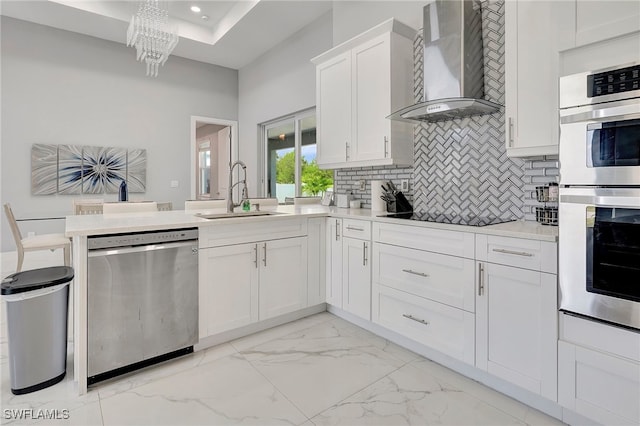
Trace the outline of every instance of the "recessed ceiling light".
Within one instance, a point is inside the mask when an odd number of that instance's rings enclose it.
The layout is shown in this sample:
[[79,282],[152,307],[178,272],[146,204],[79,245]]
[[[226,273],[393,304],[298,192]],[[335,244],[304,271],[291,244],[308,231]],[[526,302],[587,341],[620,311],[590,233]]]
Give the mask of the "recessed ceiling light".
[[207,20],[209,19],[208,15],[203,15],[202,14],[201,19],[206,21]]
[[190,10],[195,13],[199,13],[201,11],[200,7],[194,5],[190,7]]

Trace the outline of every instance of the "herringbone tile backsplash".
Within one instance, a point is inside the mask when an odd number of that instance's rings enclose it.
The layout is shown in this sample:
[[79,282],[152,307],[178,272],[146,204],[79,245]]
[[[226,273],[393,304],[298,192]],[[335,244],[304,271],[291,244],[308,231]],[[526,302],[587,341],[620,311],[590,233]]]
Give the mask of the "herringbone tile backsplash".
[[[362,179],[391,179],[399,186],[400,180],[411,176],[412,182],[410,195],[416,211],[453,212],[465,214],[487,214],[535,221],[535,186],[550,182],[557,181],[558,169],[557,158],[526,160],[507,157],[504,142],[504,107],[498,113],[434,123],[424,123],[414,126],[414,168],[377,168],[343,169],[336,171],[336,191],[340,193],[353,191],[356,197],[362,199],[365,207],[370,207],[370,187],[365,191],[357,192],[357,182]],[[504,1],[483,1],[483,21],[485,97],[504,106]],[[422,77],[423,73],[422,50],[423,45],[422,34],[418,32],[414,44],[414,94],[417,102],[422,101]]]

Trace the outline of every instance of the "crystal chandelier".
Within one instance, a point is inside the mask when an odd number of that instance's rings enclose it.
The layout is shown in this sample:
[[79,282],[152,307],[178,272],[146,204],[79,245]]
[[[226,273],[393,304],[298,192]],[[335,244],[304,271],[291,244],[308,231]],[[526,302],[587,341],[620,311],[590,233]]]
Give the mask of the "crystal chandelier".
[[140,2],[138,12],[131,19],[127,32],[127,46],[135,46],[137,53],[137,60],[146,62],[147,70],[147,76],[157,77],[159,66],[164,64],[178,42],[177,30],[169,28],[168,10],[161,8],[158,0],[145,0]]

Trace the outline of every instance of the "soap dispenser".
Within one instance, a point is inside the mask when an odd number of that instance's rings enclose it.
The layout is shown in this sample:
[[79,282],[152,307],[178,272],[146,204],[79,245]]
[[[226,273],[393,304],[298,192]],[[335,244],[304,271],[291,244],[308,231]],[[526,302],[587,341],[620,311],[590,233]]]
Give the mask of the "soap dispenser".
[[125,180],[123,179],[121,182],[119,189],[119,202],[128,201],[128,190],[127,185]]

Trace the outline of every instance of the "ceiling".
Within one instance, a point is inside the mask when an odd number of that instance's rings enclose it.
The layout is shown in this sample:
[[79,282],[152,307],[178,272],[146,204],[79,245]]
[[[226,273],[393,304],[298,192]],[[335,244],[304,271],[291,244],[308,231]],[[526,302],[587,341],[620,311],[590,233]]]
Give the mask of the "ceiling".
[[[232,1],[204,0],[182,1],[160,1],[169,11],[170,23],[176,25],[180,39],[173,53],[178,56],[203,62],[238,69],[248,64],[331,9],[332,0],[236,0]],[[1,0],[0,13],[6,16],[125,44],[128,24],[138,7],[138,1],[82,0],[38,0],[34,1],[14,0]],[[201,8],[201,12],[196,14],[189,9],[193,4]],[[206,21],[200,17],[204,14],[209,17]]]

